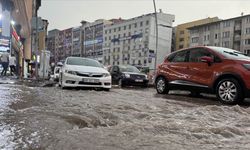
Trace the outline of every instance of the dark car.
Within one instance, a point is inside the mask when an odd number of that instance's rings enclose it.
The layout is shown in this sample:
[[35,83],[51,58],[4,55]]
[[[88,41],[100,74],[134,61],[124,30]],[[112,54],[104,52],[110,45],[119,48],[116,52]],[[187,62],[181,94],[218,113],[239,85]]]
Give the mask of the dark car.
[[245,98],[250,96],[250,57],[236,50],[228,49],[229,48],[203,46],[199,47],[190,48],[178,51],[171,54],[167,57],[163,63],[158,66],[155,81],[156,88],[157,92],[161,94],[170,92],[168,90],[186,90],[190,91],[194,95],[198,95],[201,93],[211,93],[216,94],[217,98],[222,102],[228,104],[235,104],[241,101]]
[[121,87],[126,86],[138,86],[147,87],[148,85],[148,80],[147,75],[140,72],[136,67],[128,65],[114,65],[109,68],[110,73],[112,77],[112,82],[113,84],[117,84]]

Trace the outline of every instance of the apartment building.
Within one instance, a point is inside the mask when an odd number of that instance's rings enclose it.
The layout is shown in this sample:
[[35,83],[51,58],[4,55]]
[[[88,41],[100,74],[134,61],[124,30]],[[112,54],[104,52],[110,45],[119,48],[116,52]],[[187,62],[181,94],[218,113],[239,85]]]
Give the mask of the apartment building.
[[104,28],[103,56],[103,65],[112,65],[127,64],[150,67],[150,69],[154,69],[155,62],[154,64],[155,55],[157,54],[157,64],[161,63],[167,54],[171,53],[172,31],[172,24],[174,20],[174,15],[167,14],[163,13],[157,13],[158,21],[158,28],[159,32],[158,37],[158,48],[156,54],[156,35],[155,14],[150,14],[144,15],[126,20],[113,24],[109,25]]
[[91,22],[82,21],[82,29],[81,27],[82,33],[82,52],[81,56],[82,56],[95,59],[99,61],[99,62],[103,62],[103,35],[104,27],[112,23],[112,22],[106,20],[100,19],[94,22],[90,23]]
[[80,57],[81,55],[82,48],[81,45],[82,38],[81,33],[82,33],[81,26],[77,27],[76,27],[72,29],[72,56],[76,56]]
[[58,54],[56,52],[56,48],[58,47],[58,43],[55,41],[59,41],[57,39],[60,31],[57,29],[55,29],[50,31],[49,30],[46,43],[47,51],[48,49],[51,53],[50,55],[51,59],[50,57],[51,62],[53,62],[58,61],[56,57]]
[[242,16],[228,19],[210,23],[197,26],[196,26],[189,28],[190,34],[190,46],[208,45],[211,46],[219,46],[233,49],[238,50],[247,54],[250,55],[250,15],[244,15],[246,16]]
[[190,38],[190,34],[188,30],[188,28],[189,28],[201,25],[210,23],[215,22],[221,20],[217,17],[212,17],[214,18],[207,18],[186,23],[178,25],[177,27],[176,25],[175,37],[176,35],[175,40],[175,50],[178,50],[183,48],[187,48],[191,45],[189,45]]

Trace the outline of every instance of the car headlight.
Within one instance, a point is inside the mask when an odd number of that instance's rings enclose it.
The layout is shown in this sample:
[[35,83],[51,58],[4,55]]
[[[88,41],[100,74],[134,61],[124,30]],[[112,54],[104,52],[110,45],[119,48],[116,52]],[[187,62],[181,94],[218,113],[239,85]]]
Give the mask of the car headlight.
[[103,77],[107,77],[111,76],[110,73],[103,73]]
[[250,71],[250,64],[243,64],[243,67]]
[[124,74],[125,78],[130,78],[130,74]]
[[75,71],[65,70],[65,72],[69,74],[76,75],[77,73]]
[[148,79],[148,77],[149,76],[145,75],[145,79]]

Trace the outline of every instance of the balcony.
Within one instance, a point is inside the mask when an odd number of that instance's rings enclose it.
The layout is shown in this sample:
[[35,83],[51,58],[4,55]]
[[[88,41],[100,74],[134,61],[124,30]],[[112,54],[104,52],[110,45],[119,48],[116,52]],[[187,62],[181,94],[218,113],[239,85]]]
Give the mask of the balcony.
[[239,35],[235,35],[234,37],[234,41],[241,41],[241,36]]
[[235,31],[241,31],[241,25],[236,25],[234,28]]

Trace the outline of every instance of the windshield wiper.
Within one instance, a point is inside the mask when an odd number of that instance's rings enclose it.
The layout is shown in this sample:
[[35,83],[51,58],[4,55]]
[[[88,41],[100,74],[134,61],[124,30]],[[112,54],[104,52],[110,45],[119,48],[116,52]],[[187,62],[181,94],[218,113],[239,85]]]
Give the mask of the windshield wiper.
[[236,53],[225,51],[222,52],[232,55],[237,56],[239,55]]

